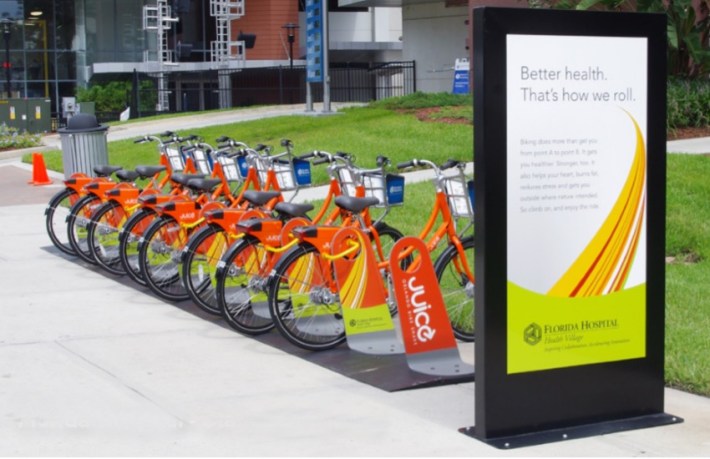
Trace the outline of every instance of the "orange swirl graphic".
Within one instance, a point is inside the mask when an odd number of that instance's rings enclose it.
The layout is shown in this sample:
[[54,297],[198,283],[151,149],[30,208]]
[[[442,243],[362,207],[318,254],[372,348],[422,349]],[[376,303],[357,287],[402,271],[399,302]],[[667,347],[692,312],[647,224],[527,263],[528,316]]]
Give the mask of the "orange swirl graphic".
[[581,254],[548,292],[547,295],[563,297],[582,297],[597,296],[621,290],[627,280],[638,246],[645,213],[646,154],[643,136],[635,119],[629,115],[634,125],[636,136],[636,145],[634,159],[622,191],[609,214],[594,237]]

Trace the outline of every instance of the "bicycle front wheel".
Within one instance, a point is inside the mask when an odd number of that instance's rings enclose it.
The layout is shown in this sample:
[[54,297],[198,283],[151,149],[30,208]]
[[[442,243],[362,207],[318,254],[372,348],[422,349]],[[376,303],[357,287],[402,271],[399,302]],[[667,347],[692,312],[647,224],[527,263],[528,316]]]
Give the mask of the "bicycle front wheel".
[[219,315],[221,311],[216,294],[216,274],[217,264],[226,250],[228,243],[228,235],[217,225],[207,225],[195,232],[189,239],[182,256],[182,281],[190,297],[198,307],[210,314]]
[[297,346],[310,351],[318,351],[330,349],[345,341],[345,333],[340,301],[331,263],[324,259],[314,246],[306,243],[293,248],[284,254],[275,267],[268,286],[268,298],[271,317],[276,327],[288,341]]
[[[378,261],[384,261],[388,260],[393,246],[403,235],[399,230],[382,222],[375,226],[379,240],[379,244],[382,251],[382,258],[379,254],[377,245],[373,240],[373,248],[377,255]],[[390,291],[387,300],[390,315],[394,317],[398,311],[396,302],[390,288],[391,282],[391,275],[388,269],[383,269],[381,273],[386,286]],[[412,255],[404,259],[400,263],[400,267],[405,270],[412,260]]]
[[229,326],[241,333],[255,335],[267,332],[274,327],[269,310],[267,290],[269,270],[272,258],[275,254],[267,252],[257,239],[250,237],[246,237],[229,248],[222,260],[217,276],[217,296],[223,317]]
[[99,207],[94,214],[88,228],[87,238],[88,246],[91,251],[93,259],[104,269],[114,275],[124,275],[126,272],[121,262],[119,252],[119,230],[126,221],[127,215],[124,209],[116,201],[109,201]]
[[154,211],[146,209],[139,209],[129,218],[123,226],[119,235],[119,257],[124,270],[128,276],[138,284],[143,286],[147,285],[141,273],[138,257],[138,248],[140,240],[156,215]]
[[87,237],[88,233],[88,227],[90,223],[92,214],[101,204],[101,199],[94,195],[87,195],[78,200],[71,209],[67,222],[67,233],[70,244],[76,254],[83,260],[91,264],[96,264],[89,248]]
[[61,191],[52,197],[45,211],[46,230],[54,246],[64,253],[69,255],[76,256],[76,253],[69,241],[67,233],[67,221],[71,208],[75,202],[79,200],[79,194],[68,188]]
[[[475,280],[468,277],[463,269],[462,256],[454,245],[449,245],[437,259],[434,267],[436,275],[439,280],[441,291],[454,334],[459,340],[471,342],[475,340],[474,300]],[[461,241],[468,266],[473,272],[474,260],[474,238],[470,236]]]
[[149,288],[158,296],[170,301],[180,301],[189,299],[189,295],[182,282],[181,275],[181,266],[180,262],[182,250],[187,242],[188,235],[186,229],[182,228],[178,222],[170,217],[158,217],[147,229],[139,245],[139,260],[141,272]]

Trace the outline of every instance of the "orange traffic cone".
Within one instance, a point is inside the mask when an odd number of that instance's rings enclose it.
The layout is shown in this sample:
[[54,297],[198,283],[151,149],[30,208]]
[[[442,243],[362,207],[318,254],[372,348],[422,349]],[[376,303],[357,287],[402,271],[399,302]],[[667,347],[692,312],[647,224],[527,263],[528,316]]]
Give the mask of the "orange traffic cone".
[[33,153],[33,176],[31,181],[28,181],[28,183],[36,186],[39,185],[44,185],[51,184],[52,180],[49,179],[43,157],[41,153]]

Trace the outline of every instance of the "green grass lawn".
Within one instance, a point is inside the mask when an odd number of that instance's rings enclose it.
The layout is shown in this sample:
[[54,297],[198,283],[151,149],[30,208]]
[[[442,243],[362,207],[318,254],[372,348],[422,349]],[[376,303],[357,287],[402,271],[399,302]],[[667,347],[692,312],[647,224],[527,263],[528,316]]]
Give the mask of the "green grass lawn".
[[708,396],[710,392],[710,204],[710,158],[702,155],[673,155],[668,156],[666,251],[669,261],[666,266],[666,380],[669,385]]
[[[274,146],[278,151],[280,140],[286,138],[292,140],[297,154],[317,149],[331,152],[344,151],[355,154],[357,158],[356,164],[362,167],[374,167],[376,155],[385,155],[395,164],[415,157],[429,159],[439,164],[450,158],[471,161],[473,145],[472,126],[421,122],[412,114],[401,114],[388,109],[355,107],[343,110],[341,115],[324,117],[288,116],[194,129],[180,134],[198,134],[208,143],[214,144],[216,138],[225,135],[253,146],[259,143]],[[155,164],[159,161],[155,143],[134,144],[132,140],[109,142],[109,163],[131,168],[141,164]],[[60,150],[44,153],[45,163],[50,170],[62,171],[62,159]],[[315,167],[314,172],[314,183],[326,183],[327,177],[324,168]]]
[[[710,392],[710,221],[710,157],[673,154],[668,156],[667,241],[667,255],[672,258],[667,265],[666,306],[666,380],[669,385],[708,396]],[[289,138],[295,143],[297,153],[315,149],[354,153],[358,158],[356,163],[363,167],[374,167],[374,159],[379,153],[388,156],[394,164],[417,157],[440,163],[449,158],[470,160],[473,148],[473,129],[471,125],[421,122],[411,113],[393,110],[421,107],[419,99],[413,98],[410,102],[413,106],[377,104],[373,107],[346,108],[341,115],[326,117],[289,116],[192,130],[183,134],[199,134],[208,142],[224,134],[252,145],[263,143],[278,147],[280,139]],[[405,204],[393,210],[386,220],[406,234],[417,235],[431,206],[434,194],[432,183],[427,182],[406,187]],[[158,161],[155,144],[136,145],[130,140],[109,143],[109,162],[129,168],[139,164],[154,164]],[[61,171],[61,152],[45,153],[45,161],[49,168]],[[323,167],[314,167],[314,183],[325,183],[326,175]],[[448,116],[468,109],[446,108],[441,116]]]

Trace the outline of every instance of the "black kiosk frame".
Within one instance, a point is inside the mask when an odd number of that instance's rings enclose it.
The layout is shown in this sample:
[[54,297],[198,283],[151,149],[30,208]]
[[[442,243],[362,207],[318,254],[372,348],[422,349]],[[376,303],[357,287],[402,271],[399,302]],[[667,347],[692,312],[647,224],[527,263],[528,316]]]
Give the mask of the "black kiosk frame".
[[[476,260],[476,348],[475,427],[460,429],[464,433],[499,448],[511,448],[680,422],[680,418],[664,413],[664,292],[665,200],[666,22],[665,15],[483,7],[474,9],[473,33],[474,41],[473,70],[474,83]],[[534,70],[534,63],[509,69],[508,40],[509,35],[567,40],[571,37],[582,37],[586,40],[613,39],[639,38],[643,40],[646,68],[630,68],[644,79],[645,93],[636,92],[633,97],[646,100],[641,129],[645,132],[645,187],[639,201],[645,210],[644,237],[639,250],[645,251],[645,293],[638,318],[635,351],[607,349],[605,356],[595,361],[592,352],[575,364],[576,353],[569,351],[566,362],[541,354],[539,360],[529,361],[511,354],[510,345],[518,339],[531,349],[556,331],[577,331],[583,344],[585,338],[579,327],[592,327],[584,316],[577,321],[568,319],[554,326],[546,326],[550,316],[530,321],[527,328],[511,328],[509,260],[508,161],[522,150],[509,140],[508,125],[518,114],[508,112],[508,97],[520,97],[539,106],[560,102],[576,87],[577,97],[585,92],[583,79],[613,80],[613,71],[592,63],[589,68],[567,64],[563,55],[545,70]],[[622,87],[618,94],[604,90],[609,81],[600,81],[587,94],[617,105],[630,94]],[[508,72],[515,72],[535,84],[532,90],[509,86]],[[565,218],[576,218],[562,212],[554,215],[550,210],[548,220],[552,226]],[[602,324],[622,329],[629,320],[611,318]],[[529,261],[534,270],[546,271],[546,258]],[[586,111],[590,104],[578,103],[579,110]],[[546,77],[545,86],[538,81]]]

